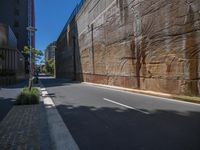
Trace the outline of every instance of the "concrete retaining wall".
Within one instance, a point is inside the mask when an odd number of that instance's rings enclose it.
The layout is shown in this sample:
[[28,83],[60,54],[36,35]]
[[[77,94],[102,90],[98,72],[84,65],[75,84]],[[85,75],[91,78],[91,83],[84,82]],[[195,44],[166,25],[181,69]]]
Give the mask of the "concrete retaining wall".
[[[60,45],[57,50],[57,56],[62,55],[62,59],[57,59],[56,68],[58,68],[57,77],[65,77],[90,82],[100,83],[119,86],[177,94],[198,95],[200,90],[199,78],[200,70],[199,64],[200,36],[200,0],[189,1],[175,0],[145,0],[141,1],[135,0],[87,0],[78,14],[70,24],[65,34],[65,40],[62,41],[64,46]],[[60,39],[56,42],[61,43]],[[62,74],[64,69],[65,75]]]

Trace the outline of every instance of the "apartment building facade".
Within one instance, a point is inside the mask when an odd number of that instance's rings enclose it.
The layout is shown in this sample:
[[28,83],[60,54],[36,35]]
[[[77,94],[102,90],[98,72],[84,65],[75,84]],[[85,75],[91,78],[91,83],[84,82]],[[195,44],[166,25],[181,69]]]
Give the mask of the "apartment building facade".
[[[21,52],[23,51],[24,47],[25,46],[29,46],[31,43],[32,47],[35,47],[35,35],[33,34],[31,38],[30,38],[28,29],[26,28],[29,26],[35,27],[35,17],[34,4],[34,0],[1,0],[0,3],[0,23],[10,26],[10,27],[14,33],[17,40],[17,49]],[[29,61],[28,56],[25,56],[25,69],[26,73],[29,73]]]
[[22,79],[24,79],[25,75],[25,71],[24,69],[25,61],[24,57],[21,52],[17,49],[17,40],[12,30],[8,25],[2,24],[0,22],[0,86],[4,86],[8,85],[13,84]]

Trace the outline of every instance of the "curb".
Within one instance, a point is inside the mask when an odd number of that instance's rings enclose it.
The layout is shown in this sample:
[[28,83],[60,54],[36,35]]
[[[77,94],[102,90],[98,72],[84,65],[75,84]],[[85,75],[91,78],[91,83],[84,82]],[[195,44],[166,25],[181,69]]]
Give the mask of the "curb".
[[147,91],[135,89],[125,88],[123,87],[113,86],[101,84],[99,84],[88,82],[82,82],[85,84],[97,86],[107,88],[113,89],[121,91],[125,91],[135,93],[146,95],[155,96],[155,97],[168,98],[178,101],[182,101],[190,103],[200,104],[200,97],[194,97],[181,95],[177,95],[164,93],[151,91]]
[[41,86],[42,99],[46,110],[47,119],[49,127],[50,135],[52,141],[53,149],[56,150],[79,150],[79,148],[72,136],[69,130],[65,124],[62,118],[57,110],[55,105],[53,101],[48,94],[48,93],[43,84],[42,84],[40,80],[39,82]]

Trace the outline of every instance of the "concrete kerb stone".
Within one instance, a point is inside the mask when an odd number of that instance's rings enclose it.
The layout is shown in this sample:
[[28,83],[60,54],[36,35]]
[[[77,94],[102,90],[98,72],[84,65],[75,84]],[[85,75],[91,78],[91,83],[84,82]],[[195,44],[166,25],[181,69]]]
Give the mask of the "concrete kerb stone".
[[53,101],[49,95],[48,97],[48,93],[45,88],[43,84],[39,81],[41,89],[42,99],[45,106],[49,128],[51,138],[53,146],[53,149],[58,150],[79,150],[79,148],[72,136],[69,130],[65,124],[62,118],[57,110]]
[[85,84],[96,86],[107,88],[108,88],[121,91],[125,91],[133,93],[137,93],[140,94],[153,96],[157,97],[166,98],[172,99],[176,101],[180,101],[188,103],[191,103],[200,104],[200,98],[198,97],[185,96],[181,95],[176,95],[164,93],[151,91],[147,91],[135,89],[126,88],[122,87],[114,86],[109,85],[99,84],[88,82],[82,82]]

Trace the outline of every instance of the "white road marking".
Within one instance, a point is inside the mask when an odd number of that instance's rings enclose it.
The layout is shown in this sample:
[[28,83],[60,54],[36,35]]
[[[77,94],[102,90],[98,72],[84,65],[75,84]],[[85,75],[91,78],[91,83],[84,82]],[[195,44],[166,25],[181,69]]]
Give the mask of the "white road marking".
[[46,91],[46,88],[41,88],[41,91]]
[[140,112],[147,115],[150,114],[149,112],[138,109],[124,104],[118,102],[105,98],[103,98],[103,100],[116,104],[127,108],[130,109]]
[[110,86],[106,85],[96,84],[88,82],[82,82],[85,84],[93,87],[100,88],[108,90],[115,91],[119,92],[126,93],[133,95],[142,96],[148,98],[155,98],[152,100],[156,100],[158,99],[166,102],[179,103],[185,104],[188,105],[193,105],[200,106],[200,104],[196,103],[195,103],[184,101],[179,100],[175,98],[176,99],[171,98],[167,98],[157,95],[159,96],[154,95],[150,95],[147,93],[138,93],[133,91],[129,91],[122,89],[120,89],[121,87]]

